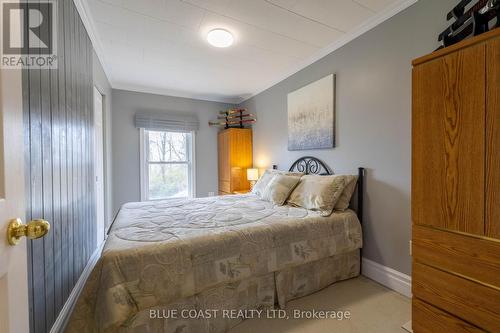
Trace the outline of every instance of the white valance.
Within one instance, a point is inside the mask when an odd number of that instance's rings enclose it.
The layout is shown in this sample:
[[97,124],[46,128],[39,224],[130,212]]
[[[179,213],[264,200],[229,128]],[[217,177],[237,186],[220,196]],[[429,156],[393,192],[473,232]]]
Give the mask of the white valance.
[[143,128],[149,130],[184,132],[197,131],[199,128],[199,122],[197,116],[190,114],[183,114],[168,112],[154,112],[140,111],[135,114],[135,126],[138,128]]

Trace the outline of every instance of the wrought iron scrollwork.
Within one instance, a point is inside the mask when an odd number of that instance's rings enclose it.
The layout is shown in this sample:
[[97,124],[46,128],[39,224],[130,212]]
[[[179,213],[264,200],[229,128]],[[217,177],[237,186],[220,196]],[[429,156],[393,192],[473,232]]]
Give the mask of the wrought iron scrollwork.
[[289,170],[291,172],[295,171],[302,172],[305,174],[332,175],[333,174],[332,170],[322,161],[314,157],[306,156],[299,159],[293,163]]

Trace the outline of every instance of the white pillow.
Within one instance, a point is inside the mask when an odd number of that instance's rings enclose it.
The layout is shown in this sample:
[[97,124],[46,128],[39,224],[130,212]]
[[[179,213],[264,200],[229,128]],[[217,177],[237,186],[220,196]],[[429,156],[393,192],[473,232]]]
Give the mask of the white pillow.
[[272,173],[267,170],[264,173],[258,180],[255,184],[252,189],[252,193],[261,196],[264,190],[275,174]]

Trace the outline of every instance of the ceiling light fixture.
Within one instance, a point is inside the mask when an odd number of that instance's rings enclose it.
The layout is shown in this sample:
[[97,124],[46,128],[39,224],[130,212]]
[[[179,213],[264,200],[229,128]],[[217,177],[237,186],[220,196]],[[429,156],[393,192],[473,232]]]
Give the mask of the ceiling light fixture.
[[228,31],[224,29],[217,28],[212,30],[208,32],[207,37],[207,39],[208,43],[215,47],[222,48],[228,47],[232,45],[234,41],[234,38],[232,34]]

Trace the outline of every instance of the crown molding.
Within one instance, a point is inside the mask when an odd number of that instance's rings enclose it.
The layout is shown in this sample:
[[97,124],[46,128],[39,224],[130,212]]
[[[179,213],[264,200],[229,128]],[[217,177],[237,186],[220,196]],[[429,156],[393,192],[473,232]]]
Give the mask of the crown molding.
[[94,49],[100,61],[109,83],[113,88],[113,83],[111,79],[111,72],[106,60],[104,49],[100,40],[97,35],[96,25],[90,13],[90,9],[87,0],[73,0],[81,19],[86,29]]
[[271,81],[267,83],[262,87],[247,97],[240,96],[241,103],[261,93],[293,75],[305,68],[321,59],[345,45],[372,29],[394,16],[418,2],[418,0],[406,0],[402,2],[398,2],[382,11],[370,19],[353,30],[343,35],[340,39],[329,45],[323,48],[311,57],[295,66],[292,70],[288,71],[277,79]]
[[214,94],[210,94],[192,93],[184,91],[174,90],[162,88],[150,87],[143,86],[134,84],[120,83],[116,83],[111,87],[116,90],[122,90],[134,92],[146,93],[166,96],[184,98],[213,102],[236,105],[236,104],[240,103],[241,99],[237,97],[233,97],[229,96],[228,97],[218,96]]

